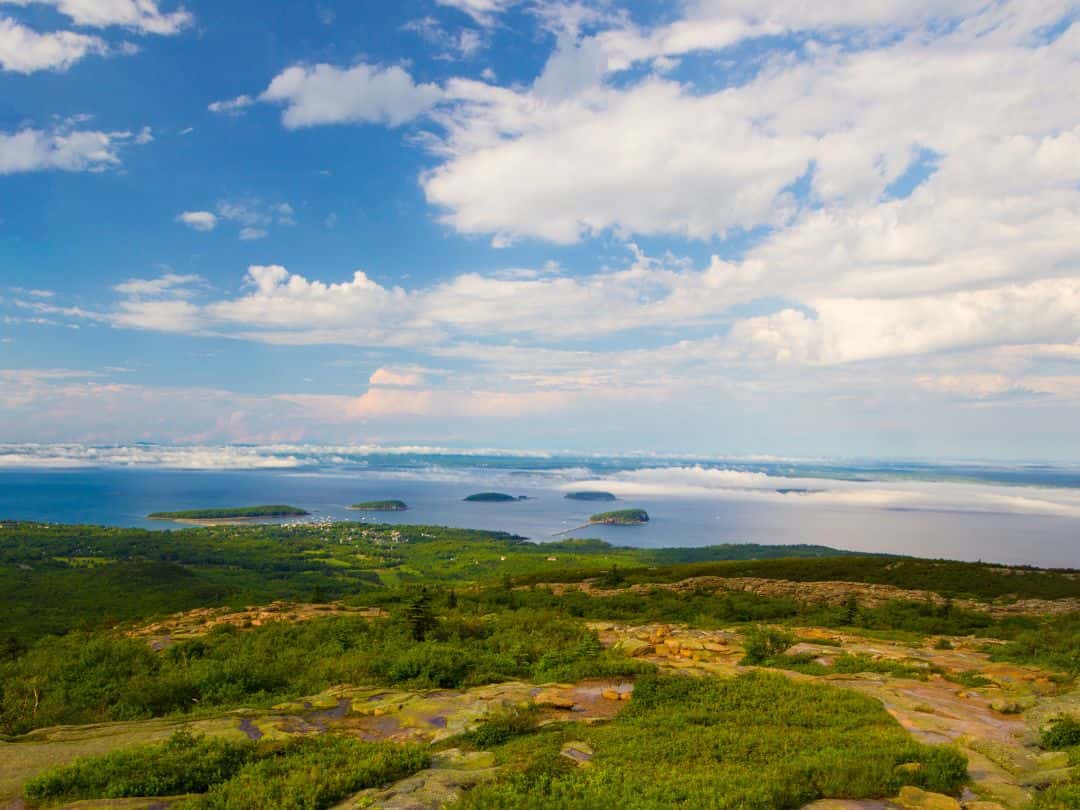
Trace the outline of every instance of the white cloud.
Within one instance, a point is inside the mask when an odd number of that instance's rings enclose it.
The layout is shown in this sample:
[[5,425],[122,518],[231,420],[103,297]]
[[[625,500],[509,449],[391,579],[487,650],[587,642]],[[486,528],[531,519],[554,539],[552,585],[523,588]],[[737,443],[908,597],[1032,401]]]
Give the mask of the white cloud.
[[437,4],[441,6],[454,8],[466,14],[479,24],[486,26],[493,25],[497,17],[516,4],[521,0],[436,0]]
[[813,316],[792,308],[773,315],[743,320],[732,328],[733,343],[751,352],[775,361],[830,364],[909,355],[922,355],[951,350],[992,345],[1066,343],[1080,339],[1080,277],[1048,279],[1021,285],[1012,285],[924,297],[888,299],[850,298],[810,300]]
[[356,123],[381,123],[391,126],[397,126],[414,119],[428,110],[442,98],[442,92],[436,85],[415,83],[407,71],[398,66],[384,67],[359,64],[346,70],[325,63],[309,66],[298,65],[288,68],[274,78],[259,100],[285,105],[282,119],[285,126],[292,129],[325,124]]
[[471,28],[448,29],[433,17],[428,16],[408,22],[403,28],[416,34],[429,44],[440,50],[434,57],[445,60],[468,59],[474,55],[487,44],[487,38],[481,31]]
[[[850,481],[810,478],[793,478],[695,466],[652,468],[628,471],[607,478],[574,482],[563,487],[567,490],[587,488],[603,489],[624,497],[691,497],[769,503],[779,506],[822,506],[848,508],[893,509],[987,513],[1009,513],[1080,518],[1080,494],[1070,490],[918,481]],[[803,490],[799,492],[780,493],[777,489]]]
[[201,319],[199,307],[181,298],[155,299],[132,298],[119,302],[117,311],[111,315],[111,323],[120,327],[179,333],[197,332],[200,327]]
[[[1049,44],[1033,44],[1034,30],[1057,17],[1019,2],[992,6],[961,26],[917,29],[875,48],[852,50],[810,42],[799,56],[772,54],[748,82],[712,90],[651,74],[628,85],[605,83],[612,74],[641,61],[705,47],[719,48],[759,32],[766,23],[753,14],[713,17],[717,29],[692,28],[702,39],[674,35],[694,18],[645,34],[624,26],[560,45],[531,89],[492,88],[463,80],[448,83],[448,95],[457,102],[436,114],[448,133],[438,148],[445,161],[423,179],[429,201],[446,209],[446,221],[463,233],[501,234],[570,242],[603,230],[707,238],[739,228],[785,225],[800,210],[788,187],[806,175],[815,199],[830,211],[873,202],[906,169],[917,146],[945,156],[938,173],[959,186],[1014,185],[1027,179],[1009,168],[1011,138],[1061,138],[1056,159],[1064,164],[1072,148],[1067,136],[1075,127],[1074,102],[1066,88],[1080,80],[1076,25]],[[795,27],[866,22],[863,13],[853,8],[791,21]],[[926,3],[908,11],[889,3],[888,12],[870,16],[903,25],[934,17]],[[990,154],[989,176],[962,170]],[[1065,187],[1075,171],[1059,179]],[[956,15],[972,4],[959,4]]]
[[268,236],[268,231],[264,229],[251,227],[243,227],[239,233],[239,239],[243,241],[250,241],[262,239]]
[[44,70],[64,70],[88,55],[103,55],[109,52],[107,44],[99,37],[67,31],[39,33],[11,19],[0,17],[0,70],[26,74]]
[[120,165],[119,149],[131,140],[131,133],[122,133],[81,130],[57,130],[49,131],[27,128],[11,134],[0,132],[0,175],[48,170],[79,172],[84,171],[103,171]]
[[212,102],[208,106],[208,110],[212,112],[230,115],[237,115],[256,102],[250,95],[244,94],[231,99]]
[[218,225],[218,218],[214,213],[207,211],[184,211],[176,219],[194,230],[204,232],[211,231]]
[[132,297],[156,297],[166,295],[183,297],[189,294],[191,285],[202,283],[203,279],[199,275],[166,273],[159,277],[151,279],[131,279],[113,286],[114,290],[122,295]]
[[159,9],[157,0],[0,0],[0,4],[27,6],[35,4],[52,6],[60,13],[70,18],[76,25],[96,28],[121,27],[145,34],[174,35],[192,24],[194,17],[182,7],[170,12],[164,12]]
[[374,386],[409,387],[421,386],[424,380],[424,376],[420,371],[380,367],[369,377],[369,385]]

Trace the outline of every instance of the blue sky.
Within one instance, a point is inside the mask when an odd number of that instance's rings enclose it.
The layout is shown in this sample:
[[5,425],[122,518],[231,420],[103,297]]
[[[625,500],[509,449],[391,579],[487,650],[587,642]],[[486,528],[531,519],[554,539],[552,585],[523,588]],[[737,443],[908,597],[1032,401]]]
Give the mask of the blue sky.
[[368,442],[622,451],[1075,459],[1080,436],[1080,128],[1078,3],[1041,0],[800,4],[738,0],[620,3],[553,0],[434,0],[394,3],[176,3],[171,0],[0,0],[0,441]]

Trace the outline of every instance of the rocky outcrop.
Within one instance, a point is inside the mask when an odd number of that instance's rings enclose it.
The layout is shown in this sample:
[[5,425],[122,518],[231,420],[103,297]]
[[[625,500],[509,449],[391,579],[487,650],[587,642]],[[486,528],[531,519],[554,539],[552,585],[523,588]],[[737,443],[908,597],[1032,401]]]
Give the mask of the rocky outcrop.
[[489,752],[464,752],[459,749],[450,749],[434,754],[430,767],[385,788],[364,790],[336,806],[335,810],[357,810],[371,808],[382,808],[386,810],[438,810],[451,804],[459,798],[461,793],[493,778],[498,772],[493,755]]

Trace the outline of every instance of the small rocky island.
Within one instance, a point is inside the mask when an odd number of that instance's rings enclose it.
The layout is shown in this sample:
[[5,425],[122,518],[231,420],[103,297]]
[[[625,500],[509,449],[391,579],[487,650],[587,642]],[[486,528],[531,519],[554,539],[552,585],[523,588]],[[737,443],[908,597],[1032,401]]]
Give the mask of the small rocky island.
[[642,509],[625,509],[600,513],[592,515],[589,520],[590,524],[615,525],[641,525],[647,523],[650,519],[648,513]]
[[527,496],[517,496],[496,492],[483,492],[470,495],[462,499],[466,502],[485,502],[496,503],[513,502],[527,500]]
[[556,537],[568,535],[576,531],[596,525],[629,526],[637,526],[647,524],[651,519],[645,510],[635,508],[603,512],[592,515],[587,522],[581,525],[553,533],[552,536]]
[[156,512],[149,515],[149,519],[202,524],[243,522],[269,518],[296,517],[309,516],[309,511],[293,506],[276,504],[245,507],[232,507]]
[[347,507],[351,510],[375,512],[399,512],[408,510],[408,506],[404,501],[395,499],[389,499],[387,500],[377,500],[361,502]]
[[582,501],[599,501],[608,502],[617,500],[616,496],[612,493],[604,491],[587,491],[577,491],[566,493],[565,497],[566,499]]

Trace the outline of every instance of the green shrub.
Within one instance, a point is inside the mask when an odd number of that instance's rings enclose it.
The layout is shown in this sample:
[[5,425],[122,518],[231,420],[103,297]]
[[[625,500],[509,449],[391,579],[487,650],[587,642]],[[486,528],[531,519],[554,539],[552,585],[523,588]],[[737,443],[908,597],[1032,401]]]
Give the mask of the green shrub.
[[466,741],[481,750],[501,745],[513,738],[531,733],[536,730],[538,709],[534,706],[524,706],[508,705],[486,716],[478,725],[462,736]]
[[[923,745],[913,740],[877,701],[855,692],[816,684],[797,683],[778,675],[754,673],[727,680],[673,675],[648,675],[638,679],[631,704],[609,724],[564,729],[559,735],[541,733],[507,743],[506,769],[498,780],[467,793],[456,806],[464,810],[589,810],[600,807],[617,807],[621,810],[655,810],[677,807],[734,810],[782,810],[801,807],[820,798],[879,798],[895,795],[905,783],[955,795],[966,778],[966,760],[956,749]],[[588,768],[568,768],[557,760],[559,741],[577,738],[588,742],[596,753]]]
[[748,630],[743,640],[745,653],[743,664],[759,664],[782,654],[794,644],[796,640],[794,634],[767,627],[753,627]]
[[1080,719],[1066,715],[1054,719],[1042,732],[1040,738],[1040,745],[1046,750],[1063,750],[1080,746]]
[[380,786],[405,777],[427,766],[429,756],[420,746],[362,742],[354,738],[324,735],[292,741],[275,754],[248,764],[229,779],[213,786],[206,794],[179,803],[176,810],[321,810],[362,789]]
[[197,737],[186,731],[177,731],[166,743],[116,751],[100,757],[81,758],[68,765],[52,769],[28,782],[23,793],[27,799],[36,802],[73,801],[83,799],[173,795],[204,792],[214,785],[231,777],[255,756],[256,744]]

